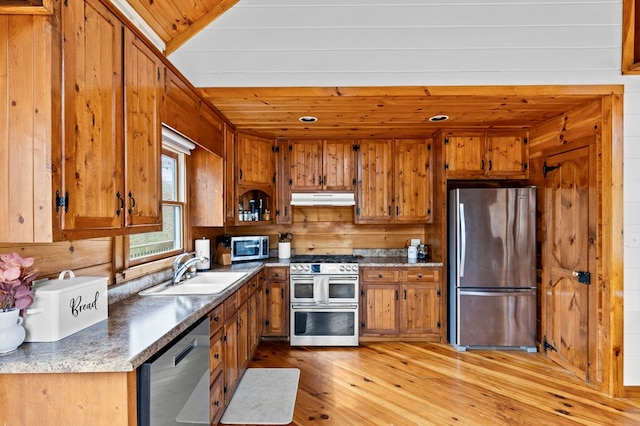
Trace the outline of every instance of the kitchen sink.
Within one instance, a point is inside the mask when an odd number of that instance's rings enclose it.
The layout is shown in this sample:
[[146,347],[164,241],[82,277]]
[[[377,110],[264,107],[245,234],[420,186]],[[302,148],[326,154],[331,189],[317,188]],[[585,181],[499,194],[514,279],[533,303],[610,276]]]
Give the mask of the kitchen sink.
[[245,272],[200,272],[194,277],[175,285],[170,285],[170,282],[163,283],[149,288],[140,292],[140,296],[165,296],[188,295],[208,295],[221,293],[242,278],[248,274]]

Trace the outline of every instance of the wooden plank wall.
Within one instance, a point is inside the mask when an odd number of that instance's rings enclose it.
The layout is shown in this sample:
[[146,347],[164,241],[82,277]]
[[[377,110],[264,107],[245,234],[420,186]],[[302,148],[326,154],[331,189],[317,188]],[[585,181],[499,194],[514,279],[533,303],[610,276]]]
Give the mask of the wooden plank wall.
[[234,235],[271,235],[270,248],[277,248],[277,237],[279,232],[289,232],[293,234],[292,249],[298,254],[351,254],[353,249],[376,248],[404,248],[407,241],[412,238],[420,238],[424,243],[426,236],[425,228],[433,225],[425,224],[408,224],[354,225],[354,207],[307,207],[295,206],[293,210],[293,221],[292,225],[245,226],[228,227],[227,232]]

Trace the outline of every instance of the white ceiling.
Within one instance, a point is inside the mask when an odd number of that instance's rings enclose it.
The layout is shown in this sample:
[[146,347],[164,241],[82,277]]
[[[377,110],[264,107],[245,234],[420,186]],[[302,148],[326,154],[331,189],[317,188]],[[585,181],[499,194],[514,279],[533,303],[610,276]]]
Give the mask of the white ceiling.
[[397,2],[389,0],[242,0],[168,57],[196,87],[299,86],[459,85],[546,84],[611,84],[603,75],[619,74],[621,37],[621,0],[401,0]]

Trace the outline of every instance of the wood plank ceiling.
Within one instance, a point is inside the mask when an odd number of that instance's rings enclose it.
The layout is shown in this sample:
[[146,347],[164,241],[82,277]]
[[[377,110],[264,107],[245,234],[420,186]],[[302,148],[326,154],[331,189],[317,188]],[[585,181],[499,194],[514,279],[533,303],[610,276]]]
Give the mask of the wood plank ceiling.
[[[362,88],[350,87],[226,88],[200,87],[202,94],[238,128],[255,131],[282,138],[295,137],[405,137],[430,135],[441,128],[527,128],[552,118],[606,93],[607,89],[590,86],[579,89],[568,90],[554,86],[480,88],[478,87],[376,87]],[[238,2],[238,0],[174,0],[170,1],[128,0],[131,5],[154,30],[166,44],[166,54],[173,52],[190,38]],[[450,116],[446,122],[430,122],[429,117],[443,114]],[[300,116],[315,116],[319,121],[310,124],[298,121]]]

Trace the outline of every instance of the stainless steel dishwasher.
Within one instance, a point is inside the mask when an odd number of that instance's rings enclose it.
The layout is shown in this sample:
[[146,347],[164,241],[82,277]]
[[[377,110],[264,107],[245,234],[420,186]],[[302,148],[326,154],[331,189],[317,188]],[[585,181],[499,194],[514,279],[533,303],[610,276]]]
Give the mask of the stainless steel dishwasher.
[[194,424],[209,424],[209,318],[205,316],[200,322],[192,326],[172,343],[138,368],[137,375],[138,382],[137,387],[138,426],[160,426]]

